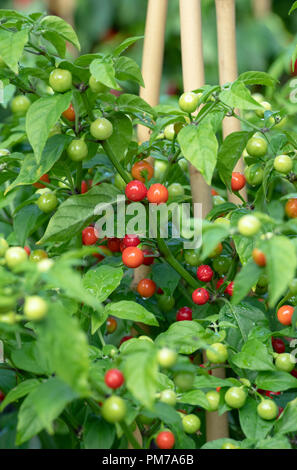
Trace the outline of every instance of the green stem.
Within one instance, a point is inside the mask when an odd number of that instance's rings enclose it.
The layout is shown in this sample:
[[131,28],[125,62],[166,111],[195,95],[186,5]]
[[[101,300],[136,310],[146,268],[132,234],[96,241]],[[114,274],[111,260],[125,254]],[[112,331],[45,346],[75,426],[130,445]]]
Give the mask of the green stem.
[[131,181],[131,178],[126,172],[114,154],[112,149],[110,145],[107,141],[102,141],[101,144],[105,152],[117,171],[123,179],[127,184]]
[[135,438],[129,427],[128,427],[124,421],[122,422],[119,423],[119,424],[127,438],[129,442],[130,442],[134,449],[142,449],[141,445],[138,442]]
[[84,91],[84,93],[81,93],[81,96],[85,107],[89,118],[92,121],[94,121],[94,115],[89,103],[87,96]]
[[[200,115],[195,123],[196,125],[200,123],[212,110],[218,103],[216,100],[211,106],[202,113]],[[201,109],[204,110],[204,108]]]
[[12,225],[12,222],[4,218],[5,217],[0,216],[0,222],[4,223],[8,225]]
[[176,260],[167,246],[165,242],[162,238],[158,237],[158,246],[160,251],[163,255],[165,259],[175,270],[189,285],[195,289],[199,287],[198,283],[186,269]]
[[66,166],[65,165],[65,170],[67,179],[69,183],[72,193],[75,194],[76,190],[75,192],[75,187],[73,181],[73,179],[70,171],[68,167]]
[[178,284],[177,288],[180,294],[188,301],[191,306],[191,304],[195,305],[194,304],[191,297],[186,290],[179,285]]
[[167,167],[161,181],[161,182],[163,185],[165,181],[166,182],[167,177],[171,169],[173,164],[174,164],[181,153],[179,149],[174,156],[169,160]]
[[233,113],[232,116],[239,120],[239,121],[252,128],[259,132],[261,132],[261,128],[260,128],[257,126],[251,123],[238,115],[239,114]]
[[101,331],[99,327],[98,332],[98,336],[103,347],[107,344],[105,342]]
[[82,162],[78,162],[77,166],[76,177],[76,187],[79,193],[81,192],[82,173],[83,168],[82,166]]
[[101,415],[101,409],[99,405],[94,401],[96,400],[94,400],[90,398],[91,399],[86,399],[86,402],[95,414],[100,415]]
[[277,312],[279,308],[283,305],[284,305],[287,300],[288,299],[293,295],[290,292],[290,291],[285,295],[286,296],[282,298],[278,304],[276,308],[276,310]]

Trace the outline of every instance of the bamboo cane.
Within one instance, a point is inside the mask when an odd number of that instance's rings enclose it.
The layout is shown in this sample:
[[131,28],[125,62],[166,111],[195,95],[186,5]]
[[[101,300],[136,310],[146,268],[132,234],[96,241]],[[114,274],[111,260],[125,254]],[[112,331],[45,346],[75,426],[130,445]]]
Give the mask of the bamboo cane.
[[[236,45],[236,33],[235,10],[235,0],[216,0],[217,31],[218,39],[219,68],[220,84],[222,85],[228,82],[234,82],[237,78],[237,68]],[[225,138],[232,132],[240,131],[240,124],[239,120],[233,117],[228,117],[224,119],[223,126],[223,137]],[[243,159],[240,159],[237,164],[234,170],[242,173],[244,169]],[[239,198],[233,194],[229,194],[229,200],[236,203],[240,202]],[[246,191],[243,189],[240,193],[245,200],[246,198]]]
[[[181,39],[184,90],[189,91],[198,88],[204,84],[204,66],[202,46],[202,33],[201,10],[200,0],[180,0]],[[205,182],[199,172],[190,165],[190,172],[192,195],[193,202],[202,203],[202,213],[204,217],[211,208],[211,192],[209,187]],[[207,440],[213,440],[218,437],[224,437],[228,435],[228,430],[227,419],[224,415],[220,417],[217,414],[206,412],[206,430]]]
[[[228,437],[229,435],[228,422],[228,418],[227,413],[222,414],[224,415],[219,416],[218,412],[206,412],[206,438],[207,442],[218,439]],[[212,375],[219,378],[224,379],[225,377],[225,369],[223,368],[212,369]],[[204,355],[205,361],[206,359]]]
[[0,340],[0,363],[4,363],[4,347],[3,342],[4,341]]
[[[159,102],[163,62],[165,38],[166,19],[167,13],[168,0],[148,0],[143,50],[142,61],[142,74],[145,86],[140,88],[140,95],[146,102],[152,106],[156,106]],[[150,267],[143,265],[134,270],[134,277],[130,288],[135,289],[140,280],[147,277],[150,271]],[[139,142],[143,142],[149,139],[149,129],[144,126],[138,126],[138,138]],[[153,165],[153,160],[150,156],[147,160]]]
[[271,11],[272,4],[271,0],[252,0],[252,3],[254,15],[257,18],[262,18],[268,15]]
[[74,17],[73,13],[75,8],[75,0],[47,0],[49,12],[51,14],[53,14],[62,18],[73,26],[74,24]]
[[[185,92],[194,90],[204,85],[204,68],[202,44],[202,34],[201,9],[200,0],[180,0],[179,4],[180,8],[181,38],[182,61],[183,77],[183,84]],[[193,203],[202,203],[202,216],[205,217],[207,213],[211,210],[212,202],[210,187],[207,185],[199,171],[194,166],[189,165],[191,187]]]
[[[160,90],[163,62],[165,38],[166,19],[167,13],[168,0],[149,0],[148,2],[143,50],[142,63],[142,74],[145,86],[140,88],[140,97],[141,97],[152,106],[156,106],[159,102]],[[138,138],[140,142],[148,140],[149,136],[149,128],[142,126],[138,126]]]
[[[156,106],[159,102],[163,62],[165,39],[165,34],[168,0],[148,0],[146,21],[144,42],[142,60],[142,74],[145,86],[140,88],[140,95],[146,102],[152,106]],[[150,271],[150,267],[143,265],[134,270],[134,275],[131,287],[135,289],[140,280],[147,277]],[[143,142],[149,139],[149,129],[144,126],[138,126],[138,141]],[[138,442],[142,444],[142,437],[138,427],[133,434]],[[140,323],[141,328],[148,332],[149,328],[145,325]],[[147,160],[152,164],[154,159],[150,156]],[[128,448],[134,448],[130,443]]]

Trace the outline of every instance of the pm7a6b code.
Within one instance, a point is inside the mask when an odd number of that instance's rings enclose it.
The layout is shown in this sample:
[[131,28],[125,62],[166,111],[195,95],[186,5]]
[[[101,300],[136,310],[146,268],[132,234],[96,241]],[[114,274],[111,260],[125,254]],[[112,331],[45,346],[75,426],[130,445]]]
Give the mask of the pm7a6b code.
[[157,454],[152,455],[150,454],[146,456],[146,463],[148,464],[161,465],[173,464],[188,465],[194,464],[194,456],[192,455],[183,455],[167,454],[155,455]]

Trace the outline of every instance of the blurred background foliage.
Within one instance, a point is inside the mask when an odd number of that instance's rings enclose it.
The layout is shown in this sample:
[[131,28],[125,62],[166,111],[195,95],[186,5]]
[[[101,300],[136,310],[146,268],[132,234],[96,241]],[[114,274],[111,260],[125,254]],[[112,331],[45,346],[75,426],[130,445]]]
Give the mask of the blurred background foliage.
[[[297,19],[297,14],[287,15],[294,0],[236,0],[237,12],[237,27],[238,61],[239,72],[250,70],[271,70],[275,76],[280,77],[290,74],[290,59],[296,43]],[[49,11],[66,16],[69,21],[73,22],[82,45],[82,52],[107,51],[127,37],[132,36],[143,35],[144,28],[147,0],[0,0],[1,8],[16,8],[27,12],[40,11]],[[179,0],[169,0],[164,69],[162,92],[171,94],[182,89],[179,29]],[[212,84],[218,82],[215,6],[215,0],[201,0],[203,20],[203,42],[205,62],[206,82]],[[129,50],[130,55],[140,63],[143,43],[139,42]],[[68,11],[68,3],[74,11]],[[261,15],[261,5],[264,9]]]

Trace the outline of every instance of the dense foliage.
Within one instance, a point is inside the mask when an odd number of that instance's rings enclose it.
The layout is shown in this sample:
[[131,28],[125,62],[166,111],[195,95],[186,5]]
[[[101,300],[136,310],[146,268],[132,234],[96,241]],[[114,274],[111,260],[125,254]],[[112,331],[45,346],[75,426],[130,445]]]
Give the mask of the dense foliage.
[[[4,346],[4,361],[0,366],[1,411],[0,418],[0,447],[85,448],[116,448],[157,446],[161,448],[287,448],[296,447],[297,411],[295,358],[297,309],[296,244],[297,223],[296,160],[297,134],[287,116],[287,107],[280,104],[292,89],[288,83],[281,89],[274,78],[263,72],[246,72],[224,87],[207,85],[181,97],[178,104],[151,107],[136,95],[121,92],[128,80],[143,86],[139,65],[122,53],[139,38],[127,39],[110,54],[85,54],[70,62],[66,54],[68,42],[80,49],[74,30],[59,17],[36,14],[28,16],[9,10],[0,10],[0,77],[3,83],[3,105],[7,116],[0,129],[1,188],[0,207],[0,336]],[[184,246],[194,233],[184,229],[179,238],[150,237],[149,233],[127,231],[107,238],[97,228],[96,206],[106,202],[116,207],[117,196],[122,196],[128,209],[136,200],[146,211],[149,202],[158,204],[192,202],[187,160],[199,171],[212,189],[214,206],[202,224],[202,246],[188,251]],[[205,442],[205,411],[221,414],[228,412],[231,438]],[[241,120],[242,130],[222,139],[222,121],[234,116]],[[138,144],[135,131],[139,123],[151,129],[150,140]],[[268,93],[277,87],[276,102],[267,102],[262,95],[253,93],[255,86]],[[151,266],[134,289],[134,270],[142,265]],[[244,175],[232,170],[243,155],[246,166]],[[227,202],[227,191],[238,195],[238,204]],[[216,369],[226,368],[226,378],[217,378]],[[131,227],[133,208],[124,222]],[[238,192],[246,188],[249,202]],[[153,167],[145,158],[154,157]]]

